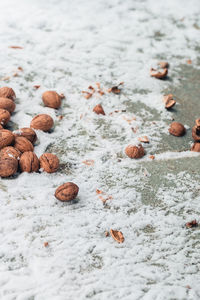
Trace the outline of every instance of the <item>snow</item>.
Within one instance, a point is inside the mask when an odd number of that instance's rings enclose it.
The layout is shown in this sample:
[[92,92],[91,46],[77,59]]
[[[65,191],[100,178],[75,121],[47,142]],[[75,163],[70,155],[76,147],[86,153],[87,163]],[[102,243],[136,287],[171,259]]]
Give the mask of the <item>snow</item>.
[[[155,153],[163,135],[167,133],[166,120],[170,120],[170,113],[163,109],[162,92],[170,83],[149,77],[149,69],[161,59],[170,62],[170,74],[175,75],[174,84],[178,84],[178,67],[189,58],[195,63],[197,55],[195,48],[199,42],[199,31],[192,25],[199,24],[199,0],[126,1],[102,0],[97,1],[85,0],[66,1],[62,0],[41,1],[37,0],[0,0],[1,47],[0,52],[1,77],[10,76],[10,80],[1,81],[1,86],[11,86],[17,94],[16,110],[11,119],[19,128],[28,127],[33,116],[42,112],[51,115],[56,124],[52,133],[37,132],[39,140],[34,150],[38,156],[47,151],[57,154],[62,165],[61,170],[54,174],[41,173],[19,174],[15,178],[0,179],[0,211],[1,217],[0,240],[0,298],[5,300],[48,299],[58,300],[77,299],[121,299],[125,300],[144,299],[200,299],[199,253],[198,230],[185,230],[184,225],[188,219],[199,219],[199,176],[182,172],[162,175],[163,185],[157,186],[146,182],[151,178],[151,166],[173,160],[198,158],[198,154],[187,151]],[[71,203],[60,203],[54,196],[55,188],[69,180],[79,185],[79,196]],[[148,135],[151,144],[144,146],[147,154],[143,159],[136,161],[124,156],[124,148],[130,143],[136,143],[138,137]],[[107,93],[101,97],[97,93],[87,101],[80,92],[97,82],[106,90],[124,80],[121,95]],[[46,90],[55,90],[66,95],[61,109],[57,111],[42,105],[41,95]],[[112,229],[123,231],[125,239],[124,244],[118,244],[110,237],[105,237],[105,231]],[[100,189],[113,197],[104,207],[95,190]],[[106,116],[97,116],[91,111],[98,102],[103,105]],[[155,196],[148,204],[144,202],[143,196],[150,197],[147,192],[153,192]],[[94,159],[93,167],[82,164],[85,159]],[[155,154],[155,162],[147,158],[151,153]],[[116,109],[126,111],[108,115]],[[8,48],[15,45],[23,47],[23,49]],[[37,90],[32,87],[37,84],[42,86]],[[136,134],[132,129],[138,127]],[[58,115],[64,115],[60,121]],[[16,71],[19,76],[12,76]],[[46,241],[50,246],[44,247]],[[18,67],[24,68],[19,72]]]

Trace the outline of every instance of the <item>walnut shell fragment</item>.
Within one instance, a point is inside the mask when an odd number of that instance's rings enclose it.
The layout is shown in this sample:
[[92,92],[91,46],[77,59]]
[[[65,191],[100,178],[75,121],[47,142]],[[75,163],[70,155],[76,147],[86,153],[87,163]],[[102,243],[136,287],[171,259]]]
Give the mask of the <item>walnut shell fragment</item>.
[[193,221],[188,222],[185,224],[186,228],[188,228],[197,227],[198,225],[197,221],[195,220],[191,220]]
[[12,158],[19,160],[21,155],[21,152],[17,149],[15,149],[15,148],[11,146],[6,146],[8,147],[3,147],[5,148],[1,149],[0,154],[0,159],[7,158],[11,157]]
[[0,109],[4,109],[8,111],[10,114],[14,111],[16,106],[13,100],[12,100],[8,98],[0,97]]
[[15,93],[13,89],[9,87],[3,87],[1,88],[0,89],[0,97],[8,98],[14,101],[16,97]]
[[57,156],[51,153],[45,153],[41,155],[39,159],[40,164],[40,168],[42,168],[45,172],[49,173],[53,173],[56,172],[59,166],[59,160]]
[[165,108],[167,109],[171,109],[176,103],[177,102],[173,99],[173,95],[171,94],[167,95],[166,94],[163,98],[164,103],[165,101]]
[[10,130],[2,129],[0,131],[0,149],[1,149],[12,144],[14,142],[14,138],[15,138],[13,134]]
[[128,157],[138,159],[138,158],[142,158],[145,154],[145,152],[143,147],[141,144],[137,146],[133,145],[129,145],[125,148],[125,152]]
[[15,137],[15,139],[14,148],[18,149],[21,153],[27,152],[28,151],[32,151],[32,153],[34,148],[31,142],[27,139],[24,137],[17,137],[19,136]]
[[168,62],[162,61],[160,62],[158,62],[158,64],[161,68],[166,69],[164,68],[169,68],[169,66]]
[[64,202],[73,200],[74,199],[75,199],[78,193],[79,189],[79,187],[75,184],[71,182],[67,182],[57,188],[55,192],[55,197],[59,200]]
[[197,142],[193,144],[191,148],[191,151],[196,152],[200,152],[200,143],[198,142]]
[[145,143],[149,143],[149,140],[147,136],[142,136],[144,137],[140,137],[137,139],[141,142]]
[[195,121],[196,125],[192,128],[192,136],[195,142],[200,142],[200,119],[198,119]]
[[150,76],[153,77],[154,77],[158,79],[162,79],[166,77],[168,73],[168,69],[166,68],[162,69],[164,70],[162,71],[161,72],[153,68],[151,68],[150,71]]
[[114,240],[115,240],[119,243],[123,243],[124,241],[124,237],[122,232],[120,231],[115,230],[111,229],[110,228],[110,233]]
[[93,112],[97,113],[95,114],[100,114],[105,115],[105,114],[104,110],[101,104],[96,105],[93,109]]
[[30,126],[32,128],[46,132],[50,131],[50,130],[53,126],[54,125],[54,121],[53,121],[52,117],[46,114],[40,114],[36,116],[32,119]]
[[57,92],[53,91],[47,91],[43,93],[42,98],[43,102],[45,106],[50,107],[56,109],[58,109],[61,105],[61,97]]
[[12,158],[5,158],[0,160],[0,176],[3,177],[8,177],[15,174],[17,171],[18,165],[18,161],[16,159]]
[[9,122],[10,118],[10,114],[7,110],[3,109],[0,108],[0,124],[4,126],[5,125]]
[[19,162],[20,168],[22,172],[26,172],[30,173],[33,172],[37,172],[39,169],[39,162],[38,158],[35,153],[34,153],[31,151],[27,151],[22,154]]
[[169,133],[172,135],[177,136],[179,137],[184,135],[186,133],[186,129],[185,128],[181,123],[177,122],[172,122],[169,129]]
[[36,140],[37,140],[37,136],[35,131],[31,128],[25,127],[26,128],[21,128],[13,132],[15,136],[19,136],[27,138],[33,145]]

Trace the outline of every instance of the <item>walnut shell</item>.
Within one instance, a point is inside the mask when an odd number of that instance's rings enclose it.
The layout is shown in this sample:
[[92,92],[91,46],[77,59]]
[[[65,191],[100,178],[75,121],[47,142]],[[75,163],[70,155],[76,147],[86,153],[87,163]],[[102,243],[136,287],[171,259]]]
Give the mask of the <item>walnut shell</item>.
[[16,173],[17,172],[18,164],[18,160],[17,160],[13,158],[5,158],[0,160],[0,176],[3,177],[8,177]]
[[79,189],[79,187],[75,184],[71,182],[68,182],[58,187],[55,192],[55,197],[59,200],[64,202],[73,200],[74,199],[75,199],[78,193]]
[[37,140],[37,136],[35,131],[31,128],[21,128],[13,132],[15,136],[19,136],[27,138],[33,145],[36,140]]
[[162,69],[164,70],[162,71],[161,72],[152,68],[150,70],[150,76],[153,77],[157,78],[158,79],[162,79],[166,77],[168,73],[168,69],[166,68]]
[[178,136],[182,136],[186,133],[186,129],[185,128],[181,123],[177,122],[172,122],[169,129],[169,133],[172,135],[176,136],[180,137]]
[[10,99],[8,98],[0,97],[0,109],[4,109],[8,111],[10,114],[14,111],[16,106],[14,102]]
[[200,152],[200,143],[196,142],[198,143],[194,143],[191,148],[191,151],[198,152]]
[[164,69],[169,67],[169,66],[168,62],[163,61],[159,61],[161,62],[158,62],[158,65],[162,68]]
[[96,105],[93,109],[93,112],[97,113],[95,114],[100,114],[105,115],[105,113],[103,107],[102,108],[101,104]]
[[61,106],[61,97],[57,92],[53,91],[47,91],[43,93],[42,98],[43,101],[45,106],[57,109]]
[[45,154],[41,155],[39,159],[40,163],[40,168],[43,168],[44,171],[48,173],[52,173],[56,172],[59,166],[59,160],[57,156],[51,153],[43,153]]
[[4,87],[0,88],[0,97],[3,97],[8,98],[14,101],[16,97],[15,93],[13,89],[9,87]]
[[54,123],[53,119],[49,115],[45,114],[40,114],[36,116],[32,119],[30,126],[30,127],[35,129],[40,130],[47,132],[48,131],[53,127]]
[[128,157],[137,159],[142,157],[146,154],[145,153],[143,146],[141,144],[137,145],[139,146],[129,145],[125,148],[125,152]]
[[6,158],[10,158],[8,157],[14,158],[18,160],[20,159],[21,153],[18,149],[15,149],[15,148],[11,146],[6,146],[8,147],[3,147],[5,148],[1,149],[0,153],[0,157],[1,159]]
[[200,131],[199,126],[194,126],[192,129],[192,136],[195,142],[200,142]]
[[18,149],[21,153],[27,152],[28,151],[32,151],[32,153],[34,148],[31,142],[27,139],[24,137],[17,137],[19,136],[15,137],[15,139],[14,148]]
[[4,129],[1,129],[0,132],[0,149],[1,149],[12,144],[14,141],[14,136],[12,132],[8,130]]
[[7,110],[3,109],[0,108],[0,124],[4,126],[5,125],[9,122],[10,118],[10,114]]
[[110,228],[110,233],[114,240],[115,240],[119,243],[123,243],[124,241],[124,237],[122,232],[120,231],[115,230],[111,229]]
[[38,158],[35,153],[31,152],[32,151],[27,151],[22,154],[19,162],[20,168],[22,172],[29,172],[27,173],[33,172],[37,172],[39,169],[39,162]]

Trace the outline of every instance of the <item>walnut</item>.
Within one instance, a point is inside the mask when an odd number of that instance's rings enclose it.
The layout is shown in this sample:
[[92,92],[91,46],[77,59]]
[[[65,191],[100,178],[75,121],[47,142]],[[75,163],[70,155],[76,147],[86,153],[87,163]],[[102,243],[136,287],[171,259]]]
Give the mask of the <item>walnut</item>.
[[169,129],[169,133],[172,135],[177,136],[179,137],[184,135],[186,133],[186,129],[185,128],[181,123],[177,122],[172,122]]
[[129,145],[125,148],[125,152],[128,157],[137,159],[142,157],[146,154],[145,153],[143,146],[141,144],[137,145],[139,146]]
[[4,126],[5,125],[9,122],[10,118],[10,114],[7,110],[3,109],[0,108],[0,124]]
[[11,146],[6,146],[8,147],[3,147],[5,148],[1,149],[0,153],[0,157],[1,159],[4,158],[10,157],[19,160],[20,156],[21,156],[21,152],[17,149],[15,149],[15,148]]
[[75,184],[71,182],[68,182],[58,187],[55,192],[55,197],[59,200],[64,202],[73,200],[74,199],[75,199],[78,193],[79,189],[79,187]]
[[14,141],[14,136],[12,132],[8,130],[4,129],[1,129],[0,132],[0,149],[1,149],[12,144]]
[[100,105],[102,104],[100,104],[96,105],[93,109],[93,112],[97,113],[95,114],[100,114],[105,115],[105,113],[102,106]]
[[39,162],[38,158],[35,153],[34,153],[31,151],[27,151],[22,154],[19,162],[20,168],[22,172],[26,172],[30,173],[33,172],[37,172],[39,169]]
[[40,168],[42,168],[45,172],[49,173],[53,173],[56,172],[59,166],[59,160],[57,156],[51,153],[43,153],[45,154],[41,155],[39,159],[40,163]]
[[18,160],[17,160],[13,158],[5,158],[0,160],[0,176],[3,177],[8,177],[16,173],[17,172],[18,164]]
[[14,148],[18,149],[21,153],[23,153],[27,151],[32,151],[33,153],[33,149],[34,149],[32,144],[29,140],[24,137],[17,137],[19,136],[15,137],[15,139]]
[[8,111],[10,114],[14,111],[16,106],[14,102],[10,99],[8,98],[0,97],[0,109],[4,109]]
[[52,128],[54,124],[54,122],[50,115],[44,114],[40,114],[36,116],[32,119],[30,126],[32,128],[39,130],[46,131],[44,132],[50,131],[51,127]]
[[27,138],[33,145],[37,139],[37,136],[35,131],[31,128],[21,128],[13,132],[15,136],[21,136]]
[[43,93],[42,98],[43,101],[45,106],[57,109],[61,106],[61,97],[57,92],[53,91],[47,91]]
[[4,87],[0,88],[0,97],[3,97],[8,98],[14,101],[16,97],[15,93],[13,89],[8,87]]

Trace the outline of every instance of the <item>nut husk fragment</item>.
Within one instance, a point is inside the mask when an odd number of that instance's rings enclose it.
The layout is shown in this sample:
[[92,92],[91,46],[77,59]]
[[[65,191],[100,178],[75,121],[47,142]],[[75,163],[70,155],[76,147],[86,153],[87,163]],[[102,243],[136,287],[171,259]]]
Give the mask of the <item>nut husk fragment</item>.
[[141,142],[145,143],[149,143],[149,140],[147,136],[141,136],[143,137],[139,137],[138,140]]
[[12,100],[8,98],[0,97],[0,109],[4,109],[8,111],[10,114],[14,111],[16,106],[13,100]]
[[37,140],[37,136],[35,131],[31,128],[28,128],[24,127],[26,128],[21,128],[13,132],[15,136],[19,136],[27,138],[33,145],[36,140]]
[[47,91],[43,93],[42,98],[43,101],[45,106],[57,109],[61,106],[61,97],[57,92],[53,91]]
[[186,225],[186,229],[187,228],[197,227],[198,225],[197,221],[195,220],[191,220],[193,221],[188,222],[184,225]]
[[71,182],[68,182],[58,187],[55,192],[55,197],[59,200],[64,202],[73,200],[74,199],[75,199],[78,193],[79,189],[79,187],[75,184]]
[[16,173],[17,172],[18,164],[18,160],[17,160],[13,158],[5,158],[0,160],[0,176],[3,177],[8,177]]
[[143,146],[141,144],[137,145],[139,146],[129,145],[125,148],[125,152],[128,157],[137,159],[142,157],[146,154],[145,153]]
[[39,160],[40,164],[40,168],[42,168],[45,172],[49,173],[53,173],[56,172],[59,166],[59,160],[57,156],[51,153],[44,153],[44,154],[40,156]]
[[124,237],[122,232],[120,231],[115,230],[111,229],[110,228],[110,233],[114,240],[115,240],[119,243],[123,243],[124,241]]
[[167,95],[166,94],[163,98],[164,103],[165,101],[165,108],[168,109],[172,108],[176,103],[177,102],[173,99],[173,95],[171,94]]
[[0,159],[12,157],[10,158],[14,158],[18,160],[20,159],[21,153],[19,150],[11,146],[6,146],[8,147],[3,147],[5,148],[1,149],[0,154]]
[[166,68],[162,69],[164,70],[162,71],[161,72],[155,69],[151,68],[150,71],[150,76],[153,77],[154,77],[158,79],[162,79],[166,77],[168,73],[168,69]]
[[39,162],[38,158],[35,153],[34,153],[31,151],[27,151],[22,154],[19,162],[20,168],[22,172],[26,172],[30,173],[33,172],[37,172],[39,169]]
[[12,144],[14,142],[14,138],[15,138],[13,134],[10,130],[2,129],[0,131],[0,149],[1,149]]
[[23,137],[17,137],[19,136],[15,137],[15,139],[14,148],[18,149],[21,153],[27,152],[28,151],[32,151],[32,153],[34,148],[32,144],[27,138]]
[[100,114],[105,115],[105,113],[101,104],[96,105],[93,109],[93,112],[97,113],[95,114]]
[[162,62],[158,62],[158,64],[161,68],[166,69],[164,68],[169,68],[169,66],[168,62],[160,61]]
[[197,142],[193,144],[191,148],[191,151],[196,152],[200,152],[200,143],[198,142]]
[[169,129],[169,133],[172,135],[177,136],[179,137],[184,135],[186,133],[186,129],[185,128],[181,123],[177,122],[172,122]]
[[45,132],[50,131],[50,130],[53,126],[54,125],[54,121],[53,121],[52,117],[46,114],[40,114],[36,116],[32,119],[30,126],[30,127],[35,129],[44,131]]
[[13,89],[9,87],[3,87],[1,88],[0,89],[0,97],[8,98],[14,101],[16,97],[15,93]]
[[0,124],[4,126],[5,125],[9,122],[10,118],[10,114],[7,110],[3,109],[0,108]]

